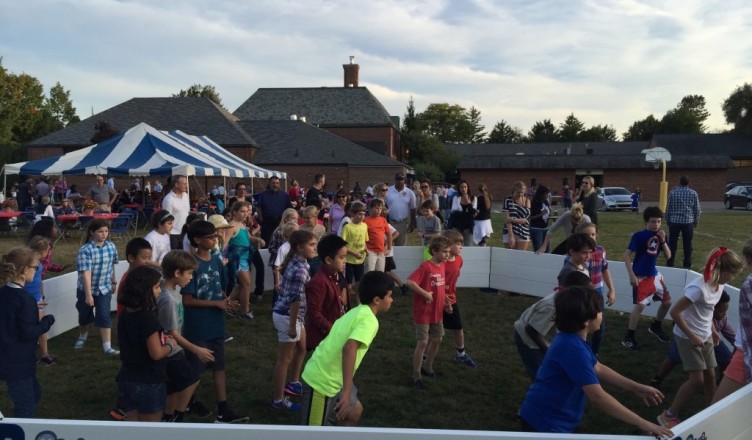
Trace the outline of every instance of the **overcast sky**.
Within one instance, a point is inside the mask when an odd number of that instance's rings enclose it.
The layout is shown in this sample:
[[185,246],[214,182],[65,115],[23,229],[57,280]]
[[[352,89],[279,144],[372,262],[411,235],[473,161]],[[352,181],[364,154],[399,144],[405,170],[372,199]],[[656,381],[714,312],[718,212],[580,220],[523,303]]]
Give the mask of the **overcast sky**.
[[48,88],[58,80],[69,92],[80,117],[84,118],[135,97],[166,97],[195,83],[215,85],[229,111],[233,111],[258,88],[343,86],[343,66],[352,54],[360,67],[360,86],[366,86],[393,115],[403,116],[409,97],[413,95],[418,112],[434,101],[478,107],[488,130],[502,118],[527,132],[535,121],[549,118],[558,126],[572,111],[586,126],[611,123],[620,135],[635,121],[653,113],[659,118],[688,94],[704,94],[711,115],[707,125],[712,130],[726,129],[721,108],[722,101],[738,86],[750,81],[752,4],[749,0],[701,1],[566,0],[556,1],[471,0],[463,1],[421,0],[324,1],[320,0],[218,0],[134,1],[92,0],[70,1],[0,0],[0,54],[3,66],[14,73],[25,72],[38,78]]

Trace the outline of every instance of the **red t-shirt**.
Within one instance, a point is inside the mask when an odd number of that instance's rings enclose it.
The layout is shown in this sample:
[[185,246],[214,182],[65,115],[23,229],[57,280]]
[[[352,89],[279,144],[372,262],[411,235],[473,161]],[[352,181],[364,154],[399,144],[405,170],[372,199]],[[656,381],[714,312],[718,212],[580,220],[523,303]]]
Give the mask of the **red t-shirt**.
[[291,187],[288,191],[288,196],[291,202],[295,201],[296,203],[301,194],[300,188],[298,187]]
[[445,268],[444,263],[437,265],[430,260],[426,260],[407,278],[417,284],[423,289],[432,293],[433,299],[430,304],[426,302],[424,297],[416,293],[413,293],[413,319],[416,324],[433,324],[442,322],[446,294],[445,279]]
[[384,217],[378,216],[379,217],[366,216],[363,221],[368,227],[368,240],[366,243],[366,250],[377,253],[385,253],[385,237],[389,230],[389,226],[387,221]]
[[448,260],[444,262],[445,268],[446,293],[449,304],[454,305],[456,302],[456,295],[457,281],[460,275],[462,264],[463,266],[463,258],[458,254],[453,261]]

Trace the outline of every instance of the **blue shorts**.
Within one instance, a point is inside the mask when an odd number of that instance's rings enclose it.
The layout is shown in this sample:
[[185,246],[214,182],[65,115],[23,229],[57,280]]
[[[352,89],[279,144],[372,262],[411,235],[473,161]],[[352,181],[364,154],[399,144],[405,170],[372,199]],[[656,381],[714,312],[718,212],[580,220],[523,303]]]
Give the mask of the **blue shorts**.
[[111,328],[112,324],[110,315],[111,309],[111,303],[112,295],[99,295],[93,296],[94,303],[94,307],[88,306],[85,301],[85,292],[82,290],[77,290],[77,295],[76,308],[78,312],[78,319],[79,325],[87,325],[93,322],[95,327],[102,328]]
[[242,272],[248,272],[250,269],[248,258],[241,258],[238,264],[237,271]]
[[135,382],[123,381],[118,383],[119,397],[121,407],[126,413],[135,410],[142,414],[146,414],[160,412],[164,409],[166,397],[166,383],[141,383]]

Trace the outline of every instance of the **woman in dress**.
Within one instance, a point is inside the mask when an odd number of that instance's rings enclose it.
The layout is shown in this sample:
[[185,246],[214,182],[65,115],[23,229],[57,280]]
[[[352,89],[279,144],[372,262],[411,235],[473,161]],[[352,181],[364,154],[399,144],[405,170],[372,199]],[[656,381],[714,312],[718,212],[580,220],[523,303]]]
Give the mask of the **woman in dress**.
[[478,188],[479,194],[477,198],[477,209],[474,220],[473,239],[474,243],[480,246],[485,246],[490,238],[490,236],[493,232],[491,221],[491,206],[492,198],[485,185],[481,183]]

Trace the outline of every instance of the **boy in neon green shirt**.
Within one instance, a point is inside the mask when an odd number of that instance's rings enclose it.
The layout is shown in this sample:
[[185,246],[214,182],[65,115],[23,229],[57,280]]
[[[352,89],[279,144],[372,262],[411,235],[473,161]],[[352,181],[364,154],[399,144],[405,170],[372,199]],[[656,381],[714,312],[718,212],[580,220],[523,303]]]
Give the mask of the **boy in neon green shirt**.
[[306,365],[302,374],[303,384],[303,411],[302,424],[316,426],[329,425],[356,426],[364,409],[357,397],[357,389],[353,384],[353,378],[355,373],[378,331],[379,325],[376,315],[388,311],[392,303],[392,281],[384,272],[373,271],[365,274],[359,288],[360,306],[354,308],[336,321],[327,337],[321,342]]

